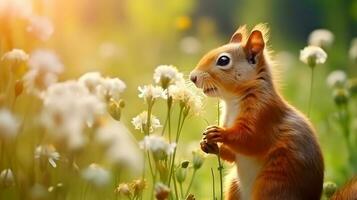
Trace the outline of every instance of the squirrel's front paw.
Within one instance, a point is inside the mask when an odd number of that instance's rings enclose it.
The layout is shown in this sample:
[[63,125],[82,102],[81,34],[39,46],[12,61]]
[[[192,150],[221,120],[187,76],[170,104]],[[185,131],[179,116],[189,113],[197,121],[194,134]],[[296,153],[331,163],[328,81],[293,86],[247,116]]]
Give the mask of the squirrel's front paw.
[[224,138],[223,139],[225,129],[221,127],[215,126],[210,126],[208,127],[207,127],[203,134],[204,135],[203,139],[207,141],[209,143],[223,142]]
[[219,152],[219,148],[217,144],[218,143],[207,143],[207,141],[205,140],[203,140],[200,142],[201,150],[208,154],[218,154]]

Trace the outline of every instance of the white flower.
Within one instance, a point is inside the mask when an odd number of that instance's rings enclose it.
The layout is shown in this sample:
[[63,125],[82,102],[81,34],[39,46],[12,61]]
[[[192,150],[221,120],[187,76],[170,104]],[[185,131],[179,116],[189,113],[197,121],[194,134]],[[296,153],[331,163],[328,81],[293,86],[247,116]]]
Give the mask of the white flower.
[[120,99],[120,95],[123,93],[126,88],[126,84],[121,80],[118,78],[104,78],[102,84],[98,87],[100,87],[99,89],[100,93],[109,98],[111,98],[117,101]]
[[105,112],[105,103],[95,95],[90,93],[88,89],[84,86],[75,81],[65,81],[67,82],[58,83],[51,85],[46,91],[43,96],[43,100],[44,104],[42,114],[42,122],[47,129],[57,137],[66,140],[70,148],[74,149],[82,147],[85,143],[83,134],[82,133],[86,124],[92,124],[97,117]]
[[162,98],[165,99],[166,97],[165,93],[162,87],[158,86],[148,85],[142,86],[144,87],[139,86],[138,89],[140,93],[138,96],[140,97],[138,98],[142,98],[147,102],[149,102],[158,98]]
[[187,108],[193,113],[198,114],[202,109],[202,104],[201,97],[195,94],[184,85],[171,85],[168,90],[170,95],[174,101],[179,101],[181,105],[181,106],[185,106]]
[[351,42],[351,46],[349,52],[349,56],[351,59],[352,60],[356,62],[357,62],[357,38],[354,38]]
[[345,72],[341,70],[336,70],[332,72],[328,75],[327,80],[327,84],[331,87],[340,86],[344,84],[347,80],[347,76]]
[[39,49],[30,54],[29,65],[30,69],[44,71],[46,71],[54,73],[61,73],[63,70],[63,65],[56,54],[56,53],[51,50],[45,49]]
[[93,163],[81,172],[83,178],[87,181],[99,187],[102,186],[104,186],[108,184],[110,180],[110,172],[106,170],[97,164]]
[[156,68],[153,76],[155,83],[160,84],[161,84],[162,87],[166,88],[171,84],[180,84],[184,83],[183,74],[178,72],[177,68],[171,65],[161,65]]
[[30,19],[30,23],[28,27],[27,26],[27,31],[31,33],[36,37],[41,40],[44,41],[48,40],[50,38],[54,31],[54,28],[52,23],[49,18],[42,16],[32,16]]
[[5,169],[1,171],[0,176],[0,183],[4,184],[6,186],[10,186],[14,185],[15,181],[14,183],[14,178],[13,173],[11,169]]
[[[144,111],[132,119],[132,123],[137,130],[141,130],[141,132],[144,132],[145,128],[146,128],[148,119],[148,115],[147,111]],[[150,124],[149,131],[152,132],[154,131],[154,129],[161,127],[160,121],[159,120],[156,116],[152,115],[151,114],[150,120]]]
[[150,136],[145,136],[143,140],[139,142],[140,147],[145,150],[151,151],[156,157],[161,158],[165,158],[165,157],[170,155],[173,154],[174,151],[176,147],[176,143],[171,143],[171,144],[167,141],[163,137],[155,135],[148,135]]
[[90,92],[95,93],[97,92],[97,87],[103,83],[103,78],[100,72],[90,72],[83,74],[78,80],[78,82],[82,84],[88,88]]
[[133,172],[137,173],[141,171],[143,166],[142,159],[142,155],[138,148],[137,144],[131,133],[129,131],[121,122],[111,121],[110,122],[99,128],[96,133],[96,140],[100,143],[106,146],[106,155],[109,161],[115,164],[126,167]]
[[326,29],[317,29],[310,33],[308,41],[309,45],[316,46],[324,48],[331,46],[334,40],[334,36],[332,32]]
[[2,56],[2,60],[11,62],[12,63],[18,63],[25,62],[29,59],[29,55],[26,53],[21,49],[12,49],[12,50],[6,53]]
[[327,56],[326,52],[322,49],[320,47],[314,46],[308,46],[301,50],[300,53],[300,60],[306,64],[307,64],[312,67],[313,67],[317,64],[322,64],[326,62]]
[[87,87],[91,93],[97,94],[100,98],[107,99],[112,99],[117,101],[121,99],[119,98],[126,88],[126,84],[121,80],[118,78],[111,78],[107,77],[105,78],[98,72],[90,72],[81,76],[78,81]]
[[0,110],[0,138],[11,139],[13,139],[17,135],[19,127],[20,124],[18,120],[9,110],[3,108],[1,109]]
[[58,153],[53,145],[41,145],[36,147],[34,154],[35,159],[47,159],[50,165],[55,168],[57,167],[56,160],[57,162],[60,158],[60,154]]
[[202,111],[203,104],[202,103],[201,97],[197,95],[195,95],[191,97],[187,104],[187,105],[189,108],[191,112],[192,113],[196,115],[199,115]]
[[29,70],[24,76],[24,83],[26,88],[28,92],[31,92],[37,94],[41,91],[45,89],[50,85],[57,82],[57,78],[59,74],[63,72],[63,65],[60,61],[55,53],[50,50],[37,50],[31,54],[28,64],[29,66]]

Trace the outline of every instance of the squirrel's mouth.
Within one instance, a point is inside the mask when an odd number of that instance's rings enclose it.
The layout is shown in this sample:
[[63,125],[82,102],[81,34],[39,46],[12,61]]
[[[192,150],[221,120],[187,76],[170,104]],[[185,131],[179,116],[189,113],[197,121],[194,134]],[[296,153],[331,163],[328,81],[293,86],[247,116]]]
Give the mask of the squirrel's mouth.
[[213,95],[217,93],[217,88],[215,87],[209,87],[211,88],[206,88],[203,90],[204,94],[208,95],[209,96]]

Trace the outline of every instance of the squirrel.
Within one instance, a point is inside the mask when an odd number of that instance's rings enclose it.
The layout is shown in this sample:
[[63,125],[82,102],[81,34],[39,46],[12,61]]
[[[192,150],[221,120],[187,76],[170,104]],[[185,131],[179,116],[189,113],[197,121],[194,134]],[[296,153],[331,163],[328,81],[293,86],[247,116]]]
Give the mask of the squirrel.
[[203,134],[203,138],[200,144],[203,151],[212,154],[219,154],[223,160],[233,163],[237,166],[233,170],[225,196],[225,200],[319,200],[322,194],[324,174],[324,165],[323,158],[314,129],[308,119],[300,112],[283,99],[276,86],[270,52],[267,47],[268,37],[268,27],[264,24],[259,24],[249,33],[245,25],[238,28],[231,38],[230,42],[209,52],[201,59],[196,67],[190,74],[190,79],[198,88],[202,89],[206,96],[220,98],[224,105],[223,112],[223,126],[208,126]]

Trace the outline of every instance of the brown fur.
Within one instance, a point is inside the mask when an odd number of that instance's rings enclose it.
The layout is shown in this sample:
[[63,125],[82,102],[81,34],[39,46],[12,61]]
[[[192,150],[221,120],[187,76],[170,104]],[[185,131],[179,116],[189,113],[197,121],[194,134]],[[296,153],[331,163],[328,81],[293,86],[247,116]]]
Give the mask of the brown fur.
[[[226,101],[231,101],[239,98],[239,111],[231,126],[227,121],[223,127],[209,127],[205,132],[203,146],[217,143],[221,144],[220,151],[222,158],[230,162],[234,161],[239,168],[240,164],[234,159],[238,155],[243,155],[255,160],[261,168],[253,183],[252,190],[249,195],[252,200],[264,199],[268,200],[299,199],[319,200],[322,190],[324,165],[321,151],[315,136],[314,130],[308,120],[299,112],[287,103],[281,96],[277,90],[273,79],[270,59],[266,47],[268,29],[263,25],[259,25],[254,28],[249,37],[245,33],[246,28],[241,28],[232,36],[231,43],[211,51],[203,57],[190,76],[197,76],[196,85],[204,90],[208,88],[215,88],[214,93],[208,95],[216,96]],[[223,52],[231,54],[233,64],[231,68],[222,70],[217,67],[215,63],[219,56]],[[238,180],[233,178],[226,195],[228,199],[233,200],[240,199]],[[247,62],[254,57],[252,64]]]
[[344,187],[336,192],[331,198],[331,200],[357,200],[357,177],[355,177],[347,183]]

